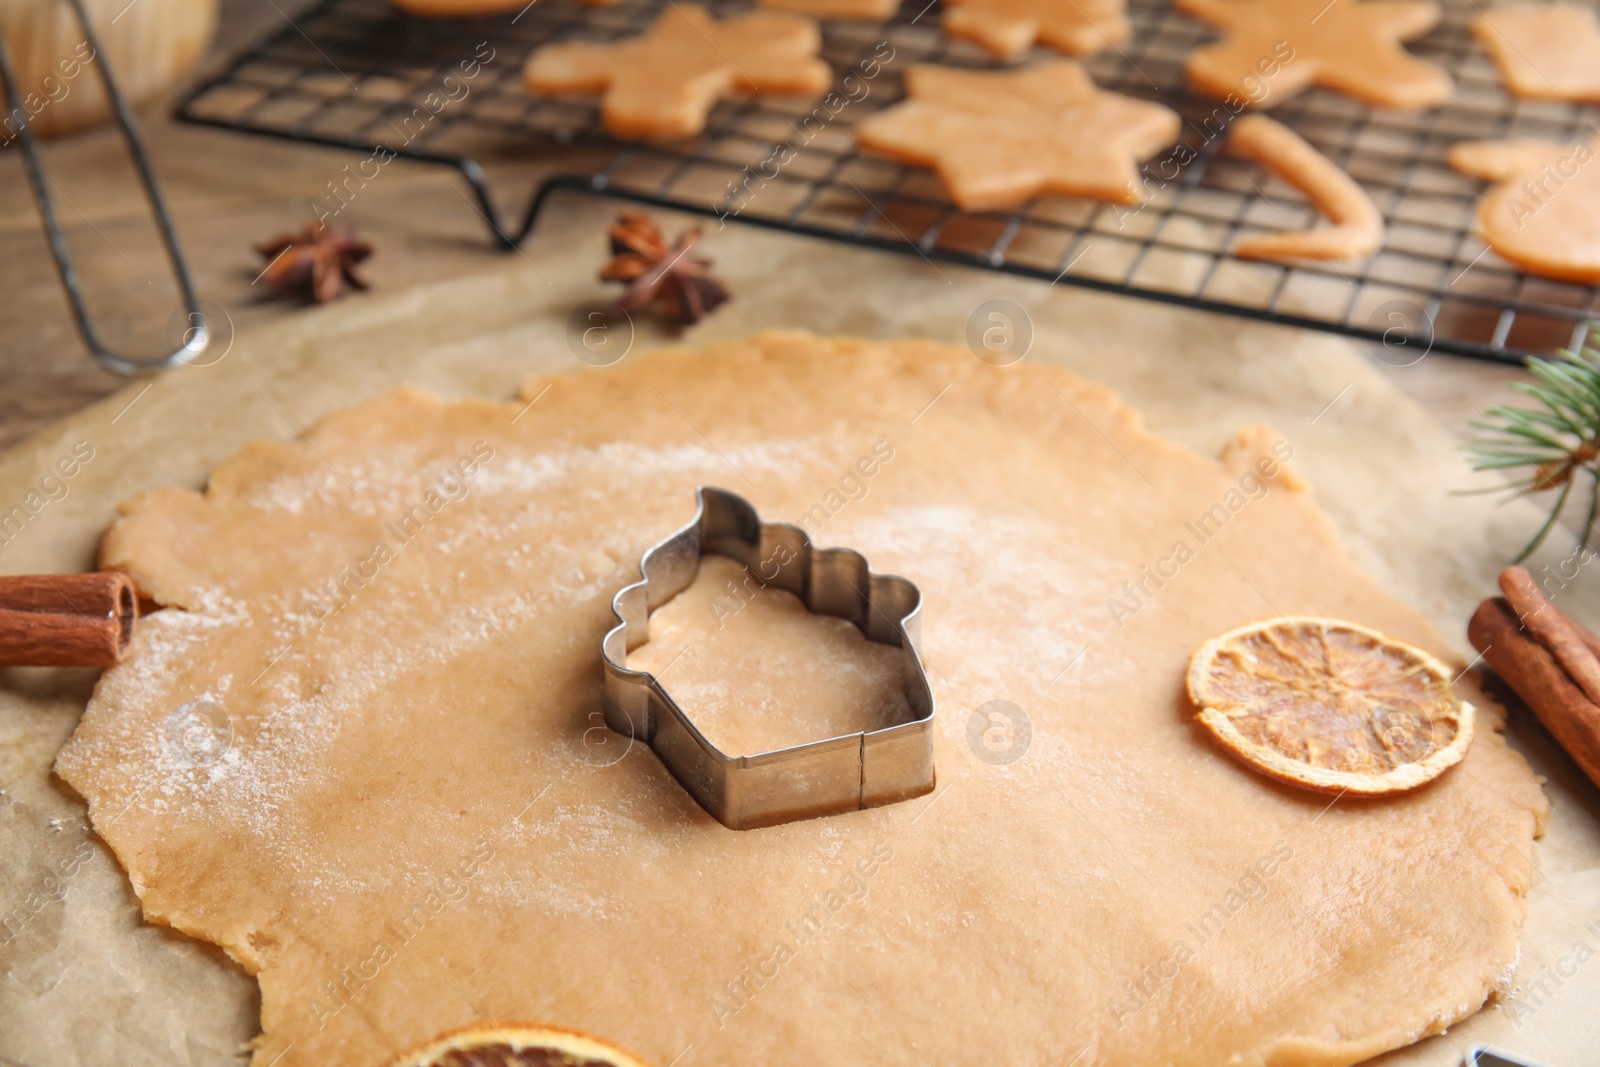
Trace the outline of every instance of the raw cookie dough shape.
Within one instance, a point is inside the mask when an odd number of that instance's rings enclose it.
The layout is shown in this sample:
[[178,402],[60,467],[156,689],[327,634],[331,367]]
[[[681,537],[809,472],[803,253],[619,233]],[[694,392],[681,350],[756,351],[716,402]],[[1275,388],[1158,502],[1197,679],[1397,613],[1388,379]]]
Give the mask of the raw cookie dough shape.
[[1140,202],[1137,163],[1176,140],[1180,124],[1178,115],[1166,107],[1099,89],[1076,61],[1057,60],[1016,71],[977,72],[930,65],[914,65],[906,74],[906,100],[869,117],[857,126],[857,143],[868,152],[935,169],[954,202],[965,211],[1012,208],[1041,193],[1088,197],[1122,203]]
[[[1272,0],[1177,0],[1178,9],[1223,31],[1224,40],[1197,48],[1186,60],[1187,77],[1199,90],[1224,99],[1232,95],[1246,103],[1272,107],[1314,84],[1346,94],[1376,107],[1421,108],[1442,105],[1452,95],[1453,81],[1443,68],[1410,55],[1400,44],[1430,32],[1442,18],[1438,5],[1430,0]],[[1283,60],[1270,78],[1260,78],[1260,64],[1273,59]],[[1249,79],[1267,85],[1264,97],[1248,91]],[[1293,51],[1291,59],[1284,60],[1279,50],[1286,43]]]
[[716,100],[736,92],[767,94],[817,94],[826,90],[832,78],[830,66],[818,57],[822,39],[814,21],[790,13],[759,11],[717,21],[700,5],[674,2],[643,35],[615,43],[565,42],[542,46],[531,55],[523,72],[528,91],[541,95],[575,92],[601,92],[602,117],[607,130],[617,137],[648,140],[685,138],[700,133]]
[[[1472,748],[1443,787],[1360,805],[1276,786],[1217,754],[1180,707],[1186,656],[1205,639],[1276,609],[1354,619],[1439,653],[1445,639],[1356,565],[1308,494],[1242,447],[1221,463],[1156,436],[1108,390],[1031,360],[996,369],[956,344],[828,339],[788,332],[633,357],[605,371],[533,378],[515,402],[445,400],[402,388],[328,415],[293,440],[253,443],[215,467],[206,490],[163,488],[125,502],[102,544],[101,559],[167,608],[142,619],[128,661],[105,674],[55,765],[127,872],[147,918],[224,947],[262,986],[254,1067],[370,1067],[437,1034],[487,1018],[543,1020],[601,1035],[655,1063],[730,1065],[1065,1063],[1180,1067],[1275,1063],[1343,1067],[1441,1030],[1481,1006],[1513,968],[1545,805],[1535,776],[1499,735],[1500,712],[1462,685],[1483,712]],[[940,791],[916,801],[738,833],[703,812],[642,745],[601,767],[583,735],[604,728],[598,645],[645,548],[681,525],[694,486],[730,478],[730,462],[756,485],[748,494],[768,515],[820,516],[813,535],[858,547],[880,569],[912,574],[938,622],[921,642],[942,710],[934,727]],[[997,767],[969,748],[968,713],[999,697],[1026,709],[1033,727],[1026,755]],[[164,733],[175,710],[204,695],[227,711],[232,745],[205,767],[183,761]],[[1178,537],[1196,552],[1118,628],[1105,604],[1148,565],[1166,570]],[[306,600],[331,584],[357,573],[371,577],[341,609],[316,619]],[[486,459],[453,500],[428,494],[479,443]],[[863,493],[838,490],[878,439],[893,448]],[[1184,524],[1239,507],[1205,542]],[[402,544],[390,528],[422,508],[415,535]],[[1246,501],[1244,473],[1274,486]],[[1179,938],[1194,956],[1172,967]]]
[[1346,173],[1289,128],[1263,115],[1244,115],[1231,124],[1225,145],[1228,152],[1253,160],[1302,191],[1333,224],[1306,231],[1292,230],[1242,237],[1234,245],[1231,253],[1241,258],[1276,261],[1353,259],[1369,255],[1381,246],[1384,234],[1383,218],[1367,193]]
[[818,18],[872,21],[883,21],[892,16],[899,7],[899,0],[761,0],[760,6],[768,10],[787,11]]
[[1495,63],[1508,90],[1519,97],[1582,102],[1600,102],[1600,22],[1591,8],[1566,4],[1513,4],[1491,8],[1474,18],[1470,26],[1479,43]]
[[1073,56],[1085,56],[1127,41],[1132,34],[1124,0],[945,0],[942,28],[951,36],[972,40],[995,55],[1006,59],[1019,56],[1037,42]]
[[[696,489],[697,513],[687,524],[648,550],[640,561],[641,580],[619,590],[612,602],[616,622],[602,644],[606,678],[605,721],[618,735],[644,741],[703,808],[730,829],[749,829],[901,802],[934,789],[933,696],[917,647],[922,594],[908,579],[870,572],[866,558],[847,548],[817,549],[804,529],[787,523],[763,523],[749,501],[725,490],[703,486]],[[691,584],[704,554],[723,555],[745,565],[763,585],[793,593],[811,612],[837,616],[853,623],[870,641],[899,646],[904,652],[905,698],[914,718],[882,728],[745,756],[729,757],[707,739],[655,675],[627,668],[628,652],[649,640],[649,614]]]
[[1475,235],[1502,257],[1533,273],[1579,283],[1600,282],[1600,161],[1600,137],[1592,142],[1566,146],[1531,140],[1461,142],[1452,147],[1448,160],[1457,171],[1494,183],[1483,195],[1475,212]]

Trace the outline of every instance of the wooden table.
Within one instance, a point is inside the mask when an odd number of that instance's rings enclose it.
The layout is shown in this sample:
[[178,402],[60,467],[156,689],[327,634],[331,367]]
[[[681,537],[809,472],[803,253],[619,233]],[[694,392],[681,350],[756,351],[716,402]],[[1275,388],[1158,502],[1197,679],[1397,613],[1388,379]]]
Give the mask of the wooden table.
[[[295,313],[304,305],[273,295],[254,281],[262,264],[251,245],[310,221],[310,203],[355,155],[173,123],[171,95],[140,109],[144,130],[200,294],[224,308],[236,328]],[[180,302],[148,211],[118,136],[102,129],[48,144],[44,153],[65,228],[97,322],[110,345],[143,355],[168,350],[169,324],[182,321]],[[0,447],[15,443],[41,427],[129,383],[94,364],[76,336],[17,151],[0,152],[0,385]],[[363,271],[376,290],[387,291],[486,269],[507,253],[490,246],[485,225],[459,176],[445,169],[397,161],[366,187],[341,215],[379,249]],[[1506,398],[1506,383],[1527,377],[1520,369],[1433,354],[1410,368],[1382,368],[1395,384],[1458,433],[1491,404]],[[202,68],[212,69],[249,41],[279,27],[305,5],[224,0],[221,34]],[[506,213],[516,214],[539,179],[572,166],[571,156],[529,150],[485,162]]]

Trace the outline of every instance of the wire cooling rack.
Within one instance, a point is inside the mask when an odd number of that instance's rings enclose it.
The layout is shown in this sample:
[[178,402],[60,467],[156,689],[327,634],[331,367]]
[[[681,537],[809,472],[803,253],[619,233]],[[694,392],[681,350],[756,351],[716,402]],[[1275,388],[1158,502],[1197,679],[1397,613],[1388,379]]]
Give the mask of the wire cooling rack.
[[[755,98],[718,103],[702,137],[669,146],[626,145],[604,135],[594,100],[533,98],[521,88],[521,66],[534,47],[557,39],[613,40],[643,32],[666,5],[660,0],[585,6],[573,0],[537,0],[519,13],[472,20],[425,20],[405,15],[384,0],[324,0],[197,87],[178,107],[183,121],[364,152],[329,188],[326,205],[334,210],[393,155],[455,167],[468,179],[496,241],[509,248],[522,241],[552,189],[582,188],[645,203],[1037,278],[1367,338],[1380,359],[1410,363],[1431,349],[1507,362],[1582,344],[1587,319],[1600,317],[1600,289],[1530,276],[1486,251],[1470,230],[1482,183],[1453,172],[1445,155],[1458,140],[1518,136],[1570,143],[1591,137],[1600,109],[1510,98],[1467,29],[1473,0],[1446,0],[1444,23],[1410,48],[1453,72],[1458,89],[1447,107],[1423,112],[1380,111],[1321,89],[1305,92],[1271,111],[1342,167],[1371,193],[1389,227],[1382,250],[1361,264],[1280,266],[1236,259],[1227,252],[1239,234],[1316,225],[1317,213],[1298,192],[1247,162],[1219,152],[1228,109],[1185,88],[1183,57],[1216,34],[1158,0],[1131,0],[1132,40],[1086,63],[1101,87],[1166,104],[1184,116],[1185,165],[1150,165],[1150,200],[1139,210],[1071,198],[1042,197],[1013,212],[956,211],[931,173],[857,153],[854,125],[902,97],[904,70],[920,61],[983,69],[1000,66],[980,51],[940,33],[937,0],[909,0],[888,23],[824,21],[824,55],[841,79],[832,101]],[[607,149],[603,166],[545,184],[513,227],[499,215],[480,160],[581,145]],[[719,18],[750,8],[750,0],[709,0]]]

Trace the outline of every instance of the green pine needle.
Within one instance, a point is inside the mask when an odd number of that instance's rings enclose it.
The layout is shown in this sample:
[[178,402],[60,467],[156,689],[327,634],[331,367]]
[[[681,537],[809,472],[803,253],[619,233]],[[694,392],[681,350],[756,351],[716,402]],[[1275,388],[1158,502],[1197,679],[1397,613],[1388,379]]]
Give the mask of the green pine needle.
[[[1600,351],[1599,340],[1586,342],[1582,352],[1563,351],[1558,360],[1528,359],[1526,366],[1536,381],[1513,384],[1510,388],[1536,401],[1539,407],[1529,408],[1494,405],[1485,414],[1485,421],[1471,424],[1477,436],[1466,446],[1475,471],[1524,469],[1524,475],[1503,488],[1515,496],[1558,490],[1549,517],[1514,561],[1521,564],[1539,547],[1554,528],[1580,478],[1587,476],[1590,501],[1578,548],[1587,550],[1600,520]],[[1600,340],[1600,323],[1590,323],[1588,338]]]

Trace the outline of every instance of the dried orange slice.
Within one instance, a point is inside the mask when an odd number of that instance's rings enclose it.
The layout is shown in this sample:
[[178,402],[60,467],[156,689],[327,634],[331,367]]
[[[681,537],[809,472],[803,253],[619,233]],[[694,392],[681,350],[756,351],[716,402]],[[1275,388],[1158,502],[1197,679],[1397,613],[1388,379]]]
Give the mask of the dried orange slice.
[[1201,722],[1237,759],[1282,782],[1321,792],[1379,796],[1417,788],[1460,761],[1472,741],[1474,708],[1454,695],[1449,668],[1428,653],[1377,631],[1348,622],[1320,617],[1288,617],[1246,625],[1207,641],[1191,658],[1186,685]]
[[579,1031],[541,1024],[484,1022],[445,1033],[392,1059],[387,1067],[649,1067],[644,1061],[617,1046]]

